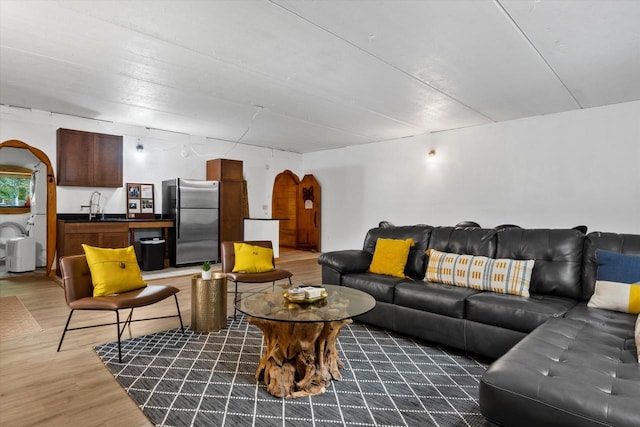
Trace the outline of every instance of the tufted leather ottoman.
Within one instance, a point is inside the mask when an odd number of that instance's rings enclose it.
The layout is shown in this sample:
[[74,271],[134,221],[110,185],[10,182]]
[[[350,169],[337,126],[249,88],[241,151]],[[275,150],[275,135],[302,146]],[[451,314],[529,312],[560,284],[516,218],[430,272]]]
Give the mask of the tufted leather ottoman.
[[636,316],[618,313],[605,317],[600,309],[591,313],[582,307],[576,307],[576,317],[581,319],[562,318],[550,319],[531,333],[501,358],[491,365],[483,377],[480,386],[480,405],[482,413],[489,423],[504,426],[640,426],[640,364],[637,359],[633,335]]

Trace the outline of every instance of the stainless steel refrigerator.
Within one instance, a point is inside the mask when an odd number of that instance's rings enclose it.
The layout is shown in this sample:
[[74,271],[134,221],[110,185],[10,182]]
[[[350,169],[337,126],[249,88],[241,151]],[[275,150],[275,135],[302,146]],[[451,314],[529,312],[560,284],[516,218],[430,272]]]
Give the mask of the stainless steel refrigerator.
[[219,244],[219,181],[209,181],[178,178],[162,182],[162,206],[163,218],[171,218],[175,220],[175,227],[169,232],[169,254],[171,265],[176,266],[200,263],[204,261],[218,262]]

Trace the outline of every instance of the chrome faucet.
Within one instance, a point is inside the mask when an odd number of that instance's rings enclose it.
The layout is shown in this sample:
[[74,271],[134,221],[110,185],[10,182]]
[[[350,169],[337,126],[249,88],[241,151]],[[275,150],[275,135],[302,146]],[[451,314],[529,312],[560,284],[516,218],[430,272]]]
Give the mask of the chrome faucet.
[[[100,210],[100,205],[101,193],[97,191],[95,191],[91,194],[90,201],[89,216],[89,220],[91,220],[93,214],[93,217],[97,216]],[[97,196],[97,202],[94,203],[94,196]],[[96,208],[94,211],[94,207]]]
[[[95,191],[91,193],[89,205],[81,205],[81,208],[88,208],[89,210],[89,221],[91,221],[100,211],[100,203],[101,193],[97,191]],[[94,197],[97,196],[97,202],[94,202]],[[96,208],[94,212],[94,207],[98,208],[97,209]]]

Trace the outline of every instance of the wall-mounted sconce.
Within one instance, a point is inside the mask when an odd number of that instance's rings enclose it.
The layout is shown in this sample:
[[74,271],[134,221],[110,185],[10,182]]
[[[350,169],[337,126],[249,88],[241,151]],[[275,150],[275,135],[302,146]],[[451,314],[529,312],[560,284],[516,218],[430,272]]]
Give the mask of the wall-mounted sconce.
[[138,144],[136,147],[136,151],[139,153],[143,153],[144,152],[144,148],[142,144]]
[[436,151],[435,149],[431,149],[428,153],[428,157],[430,158],[434,158],[436,155]]

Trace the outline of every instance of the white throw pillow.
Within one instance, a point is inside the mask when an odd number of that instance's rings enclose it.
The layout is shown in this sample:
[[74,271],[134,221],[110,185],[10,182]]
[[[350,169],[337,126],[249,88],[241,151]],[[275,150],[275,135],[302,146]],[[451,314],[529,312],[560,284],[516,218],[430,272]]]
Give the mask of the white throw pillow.
[[639,364],[640,362],[640,315],[638,315],[638,316],[635,327],[635,341],[637,350],[638,360]]
[[598,266],[594,293],[588,303],[588,307],[612,310],[634,314],[640,314],[640,256],[623,254],[597,249],[596,258]]

